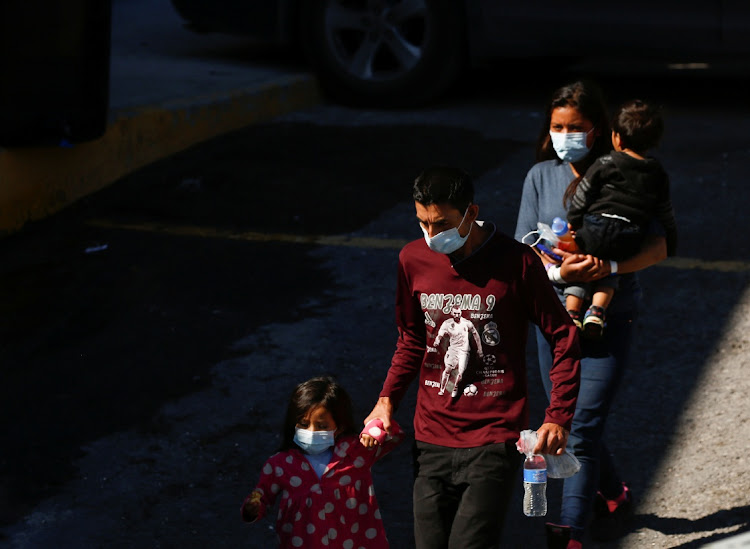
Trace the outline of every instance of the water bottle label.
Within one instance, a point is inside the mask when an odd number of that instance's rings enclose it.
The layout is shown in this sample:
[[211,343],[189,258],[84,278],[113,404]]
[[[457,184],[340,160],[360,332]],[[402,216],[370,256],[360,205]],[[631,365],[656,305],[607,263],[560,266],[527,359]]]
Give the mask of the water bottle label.
[[547,482],[547,473],[546,469],[524,469],[523,480],[528,483],[543,483]]

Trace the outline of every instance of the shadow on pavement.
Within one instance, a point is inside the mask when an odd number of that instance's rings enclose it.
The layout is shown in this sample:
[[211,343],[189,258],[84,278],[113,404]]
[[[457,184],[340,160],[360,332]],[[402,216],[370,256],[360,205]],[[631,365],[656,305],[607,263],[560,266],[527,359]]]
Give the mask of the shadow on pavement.
[[[0,448],[0,524],[14,521],[73,474],[71,461],[81,454],[80,446],[105,434],[130,427],[158,429],[151,419],[161,404],[211,384],[210,367],[231,356],[230,345],[265,323],[289,321],[316,314],[315,305],[304,305],[331,284],[327,272],[308,252],[309,246],[205,238],[103,228],[89,223],[96,219],[133,223],[154,222],[244,231],[334,234],[352,232],[409,195],[409,184],[424,166],[437,161],[459,163],[482,174],[515,145],[487,140],[474,131],[429,127],[335,128],[301,124],[277,124],[250,128],[213,140],[142,169],[47,220],[35,224],[0,243]],[[383,142],[390,144],[387,160],[379,156]]]
[[720,511],[696,520],[677,518],[667,518],[656,516],[652,514],[644,515],[635,515],[634,520],[634,527],[644,527],[667,534],[680,534],[700,532],[709,532],[722,528],[735,528],[731,534],[714,534],[698,540],[677,546],[685,549],[702,547],[710,543],[735,536],[750,530],[750,504]]

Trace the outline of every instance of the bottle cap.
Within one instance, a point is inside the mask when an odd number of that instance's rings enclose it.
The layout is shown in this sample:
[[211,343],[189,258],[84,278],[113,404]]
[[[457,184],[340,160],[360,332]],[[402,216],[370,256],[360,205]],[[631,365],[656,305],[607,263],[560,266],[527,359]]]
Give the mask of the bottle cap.
[[568,232],[568,228],[567,221],[559,217],[555,217],[552,223],[551,228],[554,233],[559,236],[566,234]]

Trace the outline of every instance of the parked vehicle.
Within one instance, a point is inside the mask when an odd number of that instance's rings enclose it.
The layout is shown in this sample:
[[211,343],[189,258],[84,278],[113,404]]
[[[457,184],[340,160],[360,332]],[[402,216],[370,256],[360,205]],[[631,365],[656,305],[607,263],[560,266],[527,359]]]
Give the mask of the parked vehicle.
[[248,35],[267,41],[300,45],[325,90],[340,102],[379,105],[419,105],[439,96],[458,80],[463,70],[482,60],[514,57],[571,56],[605,52],[616,55],[671,55],[686,61],[697,55],[750,53],[750,3],[715,0],[633,0],[626,6],[611,2],[565,2],[554,0],[507,1],[503,0],[171,0],[175,8],[194,30]]

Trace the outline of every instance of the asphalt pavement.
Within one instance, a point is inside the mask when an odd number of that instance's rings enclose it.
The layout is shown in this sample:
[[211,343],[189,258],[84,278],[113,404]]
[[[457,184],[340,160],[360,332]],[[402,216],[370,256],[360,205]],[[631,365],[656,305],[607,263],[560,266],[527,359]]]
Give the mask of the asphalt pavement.
[[[110,187],[138,170],[208,140],[321,102],[317,82],[297,55],[242,37],[194,33],[186,28],[168,0],[113,0],[108,134],[99,141],[78,146],[74,150],[11,152],[27,164],[26,176],[38,166],[49,170],[38,180],[29,176],[22,182],[26,192],[39,188],[28,204],[17,197],[3,206],[4,223],[23,227],[2,239],[0,350],[3,427],[0,431],[0,525],[14,522],[71,476],[71,459],[81,454],[80,444],[117,428],[147,422],[164,398],[182,395],[208,383],[209,358],[257,321],[215,311],[217,292],[242,272],[242,264],[222,265],[218,258],[236,243],[205,241],[206,249],[189,242],[155,240],[144,234],[142,240],[96,225],[95,219],[113,219],[112,207],[121,213],[132,204],[152,212],[176,199],[185,202],[175,216],[195,220],[194,213],[204,207],[189,199],[202,182],[188,172],[174,174],[178,184],[165,187],[159,174]],[[192,322],[187,318],[168,320],[175,312],[141,304],[156,287],[150,269],[166,256],[193,258],[197,263],[172,262],[163,273],[176,298],[184,290],[204,305],[193,322],[206,315],[214,319],[204,344],[196,348],[179,343],[184,334],[170,322]],[[161,369],[170,337],[185,353],[168,360],[174,365]],[[136,360],[116,351],[124,347],[141,349]],[[69,154],[63,169],[55,167],[60,154]],[[191,279],[194,272],[208,276],[201,283]],[[231,296],[234,302],[251,304],[250,298]],[[93,364],[107,364],[104,370],[88,371]],[[150,339],[154,332],[163,333],[157,342]],[[217,264],[210,271],[200,268],[204,264]],[[247,214],[235,208],[235,219]],[[223,219],[231,225],[233,217],[230,212]]]
[[[240,96],[251,107],[257,109],[259,116],[268,116],[262,109],[267,106],[254,104],[262,89],[272,86],[279,88],[288,87],[293,81],[315,84],[314,76],[307,71],[300,59],[295,59],[285,50],[254,41],[250,38],[212,33],[203,35],[189,30],[168,0],[113,0],[110,90],[110,108],[112,121],[131,112],[163,107],[200,109],[227,96]],[[310,100],[319,100],[318,96],[310,95]]]

